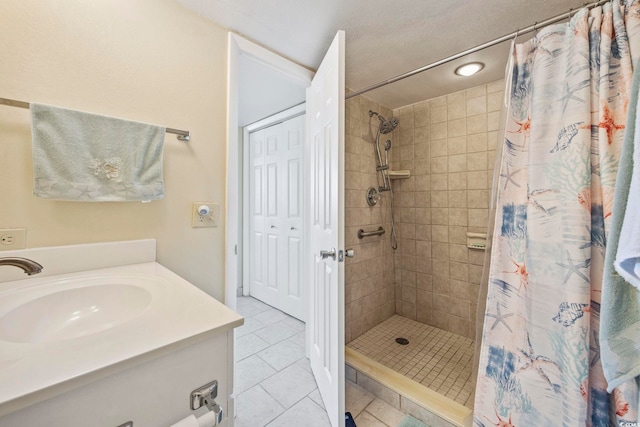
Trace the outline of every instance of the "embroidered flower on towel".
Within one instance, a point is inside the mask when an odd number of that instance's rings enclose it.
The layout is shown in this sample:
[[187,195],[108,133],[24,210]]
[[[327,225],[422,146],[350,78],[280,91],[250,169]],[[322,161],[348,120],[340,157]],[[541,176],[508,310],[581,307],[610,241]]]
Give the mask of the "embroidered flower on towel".
[[106,159],[102,160],[98,159],[93,159],[90,163],[89,167],[94,170],[94,175],[98,177],[104,177],[108,179],[113,179],[118,178],[119,174],[119,169],[122,163],[121,158],[117,157],[113,157]]

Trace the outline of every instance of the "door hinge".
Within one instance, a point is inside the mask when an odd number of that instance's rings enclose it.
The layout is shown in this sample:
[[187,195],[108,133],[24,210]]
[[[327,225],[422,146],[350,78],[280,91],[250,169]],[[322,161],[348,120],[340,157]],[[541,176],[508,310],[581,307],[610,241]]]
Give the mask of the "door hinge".
[[237,243],[234,247],[234,250],[236,256],[238,253],[238,246]]

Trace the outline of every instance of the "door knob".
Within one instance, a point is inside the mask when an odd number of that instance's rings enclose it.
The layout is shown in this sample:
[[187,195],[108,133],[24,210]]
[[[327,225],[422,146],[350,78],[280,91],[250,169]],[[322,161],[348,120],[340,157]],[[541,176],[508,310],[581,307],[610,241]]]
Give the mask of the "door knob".
[[336,252],[335,248],[331,248],[333,249],[329,250],[330,251],[322,250],[320,252],[321,259],[325,259],[329,257],[332,257],[335,261],[336,257]]

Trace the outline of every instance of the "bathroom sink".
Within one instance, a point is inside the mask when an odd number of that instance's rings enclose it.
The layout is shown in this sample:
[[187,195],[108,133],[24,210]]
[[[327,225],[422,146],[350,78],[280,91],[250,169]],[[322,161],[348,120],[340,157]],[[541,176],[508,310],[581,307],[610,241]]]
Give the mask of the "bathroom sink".
[[15,296],[10,306],[0,298],[0,307],[5,306],[0,312],[0,340],[17,343],[41,343],[74,339],[104,331],[127,322],[141,315],[151,304],[152,294],[144,287],[129,283],[120,283],[128,280],[115,280],[116,284],[99,278],[90,278],[79,281],[65,281],[53,284],[31,292],[24,290],[17,304]]

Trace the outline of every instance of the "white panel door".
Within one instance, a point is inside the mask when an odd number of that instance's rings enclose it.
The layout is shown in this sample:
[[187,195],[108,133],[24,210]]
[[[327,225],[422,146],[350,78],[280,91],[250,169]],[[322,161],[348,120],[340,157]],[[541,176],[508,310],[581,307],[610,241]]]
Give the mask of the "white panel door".
[[302,152],[304,140],[305,116],[299,116],[281,123],[283,141],[280,158],[282,163],[283,200],[282,215],[283,220],[282,243],[282,251],[285,257],[280,265],[282,269],[281,310],[301,320],[306,321],[305,306],[302,299],[304,294],[302,276],[303,266],[302,262],[303,240],[303,175],[303,161]]
[[302,299],[303,292],[302,273],[303,212],[302,193],[302,150],[304,138],[304,116],[300,116],[252,133],[249,137],[249,168],[251,172],[249,233],[251,237],[250,242],[249,280],[250,294],[264,302],[290,315],[302,320],[306,320],[304,305]]
[[[345,97],[344,80],[345,33],[339,30],[307,91],[307,141],[310,179],[309,196],[309,245],[310,315],[307,325],[310,330],[310,357],[311,367],[329,417],[333,427],[345,426],[344,377],[344,264],[337,260],[337,251],[344,249],[344,102]],[[335,256],[321,256],[321,251],[333,252]]]

